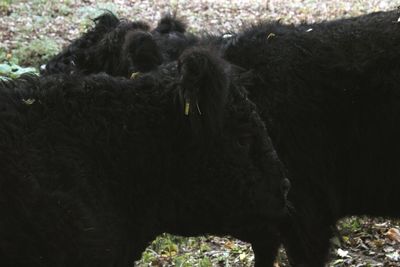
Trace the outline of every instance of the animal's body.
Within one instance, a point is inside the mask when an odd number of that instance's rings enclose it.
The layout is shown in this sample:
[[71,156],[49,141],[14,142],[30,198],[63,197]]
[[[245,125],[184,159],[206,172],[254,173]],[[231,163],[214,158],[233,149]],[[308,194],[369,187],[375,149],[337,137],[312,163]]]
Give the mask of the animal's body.
[[134,79],[116,78],[103,74],[89,76],[62,74],[43,77],[25,77],[15,81],[1,82],[0,90],[0,266],[34,267],[39,266],[58,267],[83,266],[132,266],[150,241],[163,232],[185,235],[214,234],[229,234],[251,241],[257,234],[258,223],[268,220],[271,225],[262,229],[274,231],[276,222],[285,210],[285,197],[288,187],[283,167],[276,155],[265,128],[252,102],[247,99],[246,93],[230,65],[205,49],[195,48],[181,56],[178,64],[174,62]]
[[292,219],[282,226],[283,241],[293,265],[324,266],[329,250],[329,240],[333,234],[331,230],[340,218],[350,215],[362,215],[400,217],[396,204],[400,202],[400,194],[396,193],[400,185],[400,97],[400,25],[398,21],[400,14],[396,11],[371,14],[355,18],[299,26],[283,25],[279,23],[266,23],[245,29],[229,40],[223,40],[224,58],[230,62],[251,71],[255,78],[248,88],[250,97],[257,105],[266,124],[279,156],[287,168],[293,185],[289,198],[294,208]]
[[124,19],[120,19],[110,12],[107,12],[94,19],[95,25],[66,47],[58,54],[51,58],[42,71],[42,74],[71,73],[92,74],[104,72],[113,76],[121,76],[129,78],[134,73],[139,73],[148,72],[154,70],[162,64],[177,60],[186,48],[197,44],[197,38],[193,35],[186,32],[186,26],[184,22],[171,15],[166,15],[161,18],[156,28],[152,29],[145,21],[132,21]]

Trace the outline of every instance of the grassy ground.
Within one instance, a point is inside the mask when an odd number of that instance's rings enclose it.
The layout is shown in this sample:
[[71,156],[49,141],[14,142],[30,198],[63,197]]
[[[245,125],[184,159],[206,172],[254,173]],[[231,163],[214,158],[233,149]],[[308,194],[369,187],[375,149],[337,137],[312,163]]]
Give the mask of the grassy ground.
[[[375,11],[392,9],[400,5],[400,0],[285,0],[218,1],[206,0],[177,0],[173,1],[155,0],[138,1],[118,0],[113,1],[77,0],[48,1],[42,0],[22,1],[0,0],[0,76],[6,74],[14,77],[25,71],[33,71],[19,66],[37,67],[92,25],[92,19],[98,15],[105,9],[111,10],[120,16],[134,20],[139,19],[148,21],[154,25],[161,15],[168,12],[175,12],[187,21],[190,31],[195,32],[207,31],[220,32],[236,30],[245,24],[267,19],[279,19],[288,23],[312,22],[343,17],[348,17]],[[399,222],[380,219],[358,218],[346,218],[338,224],[341,234],[341,238],[332,239],[332,252],[330,266],[400,266],[400,235],[396,240],[396,231],[399,227]],[[212,237],[183,238],[165,234],[156,239],[144,253],[141,261],[137,262],[136,266],[198,266],[202,267],[213,266],[252,266],[254,258],[250,245],[229,237]],[[282,250],[279,261],[280,266],[286,266],[285,256]]]

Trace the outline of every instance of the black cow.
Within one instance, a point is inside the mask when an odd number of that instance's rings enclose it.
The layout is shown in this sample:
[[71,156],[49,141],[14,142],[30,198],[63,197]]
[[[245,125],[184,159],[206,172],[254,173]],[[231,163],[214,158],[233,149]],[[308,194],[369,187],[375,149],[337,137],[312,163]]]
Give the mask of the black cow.
[[0,266],[52,266],[132,266],[151,239],[163,232],[185,235],[216,234],[230,234],[247,241],[257,240],[259,233],[270,232],[276,234],[276,224],[286,212],[285,197],[289,186],[284,169],[275,152],[254,104],[248,98],[234,69],[206,48],[194,48],[182,54],[178,61],[162,66],[156,71],[141,75],[133,80],[100,74],[88,76],[63,74],[40,77],[26,77],[0,84]]
[[174,16],[167,14],[160,20],[156,28],[151,31],[149,25],[142,21],[119,20],[112,12],[106,12],[94,20],[96,26],[75,40],[47,63],[42,70],[42,74],[70,73],[77,72],[85,74],[90,74],[104,72],[114,76],[120,76],[129,77],[138,73],[147,72],[154,70],[163,63],[174,61],[178,58],[187,47],[197,44],[197,37],[186,32],[186,26],[184,22]]
[[[400,28],[398,11],[375,13],[355,18],[295,26],[269,22],[248,28],[228,39],[219,38],[220,47],[224,50],[224,59],[251,71],[255,78],[248,88],[250,97],[258,106],[279,156],[288,169],[293,187],[288,197],[294,207],[291,219],[282,225],[283,243],[294,266],[324,266],[329,251],[329,239],[333,236],[332,229],[339,218],[350,215],[362,215],[400,217],[396,204],[400,202],[398,190],[400,186],[400,140]],[[274,259],[265,259],[265,267]]]

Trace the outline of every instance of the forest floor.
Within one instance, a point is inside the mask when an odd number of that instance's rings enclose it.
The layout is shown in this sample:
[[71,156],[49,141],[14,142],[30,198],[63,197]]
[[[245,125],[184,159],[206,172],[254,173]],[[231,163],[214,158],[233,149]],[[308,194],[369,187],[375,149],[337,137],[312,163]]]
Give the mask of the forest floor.
[[[189,31],[197,33],[206,32],[221,33],[239,30],[242,26],[268,19],[291,23],[313,22],[360,15],[371,12],[393,9],[400,5],[400,0],[244,0],[225,1],[199,0],[177,0],[173,1],[157,0],[134,1],[122,0],[109,1],[81,0],[64,0],[58,1],[38,0],[26,1],[0,0],[0,63],[10,62],[24,66],[37,68],[83,32],[93,25],[92,20],[106,9],[112,11],[122,18],[133,20],[144,20],[154,25],[164,13],[175,13],[187,22]],[[392,221],[379,218],[366,218],[352,217],[341,220],[338,224],[340,234],[332,240],[330,260],[329,266],[400,266],[400,221]],[[253,266],[254,257],[250,245],[230,237],[218,237],[212,236],[185,238],[164,234],[156,239],[143,254],[143,258],[135,266],[198,266],[202,267],[215,266]],[[288,266],[284,251],[281,250],[276,266]]]

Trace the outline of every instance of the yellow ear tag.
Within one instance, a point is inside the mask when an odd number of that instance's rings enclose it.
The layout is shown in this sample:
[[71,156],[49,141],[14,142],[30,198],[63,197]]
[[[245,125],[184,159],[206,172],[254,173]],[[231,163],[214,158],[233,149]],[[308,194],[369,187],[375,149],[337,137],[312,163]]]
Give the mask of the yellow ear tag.
[[187,117],[189,115],[190,107],[190,103],[189,102],[185,102],[185,108],[184,113]]
[[132,73],[132,74],[130,78],[131,79],[133,80],[137,78],[140,74],[140,72],[136,72]]

